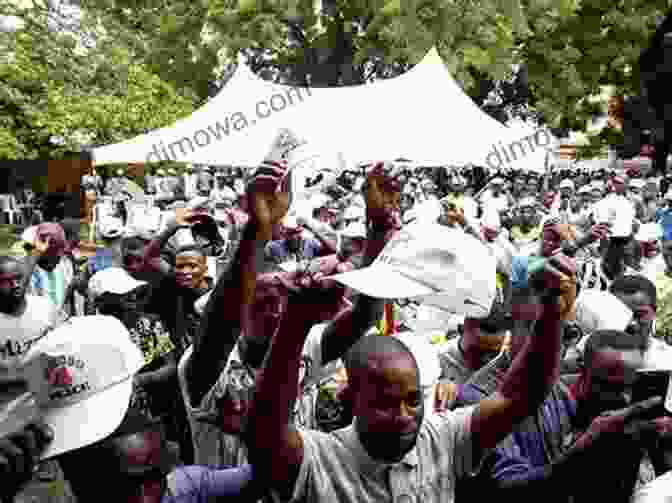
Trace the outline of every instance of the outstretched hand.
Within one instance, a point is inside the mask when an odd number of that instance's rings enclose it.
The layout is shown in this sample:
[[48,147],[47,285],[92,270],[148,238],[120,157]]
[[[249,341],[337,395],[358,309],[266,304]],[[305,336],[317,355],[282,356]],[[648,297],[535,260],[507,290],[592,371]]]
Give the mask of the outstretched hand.
[[586,448],[592,445],[597,441],[616,435],[623,437],[636,438],[649,431],[660,431],[666,427],[655,419],[650,419],[650,415],[663,403],[663,397],[654,397],[616,411],[608,411],[595,418],[588,429],[579,439],[576,444],[580,448]]
[[400,228],[400,208],[402,188],[400,177],[402,171],[400,167],[388,162],[378,162],[368,169],[366,182],[363,187],[366,204],[367,219],[374,227],[385,228]]
[[53,434],[50,428],[45,424],[38,422],[29,425],[21,431],[7,437],[0,439],[0,476],[2,480],[0,487],[0,495],[4,500],[11,501],[16,494],[20,491],[23,485],[32,479],[34,470],[44,449],[53,439]]
[[252,222],[257,225],[262,239],[271,240],[273,227],[281,222],[287,213],[291,203],[291,179],[287,166],[281,163],[264,163],[251,174],[248,180],[247,187],[248,208]]

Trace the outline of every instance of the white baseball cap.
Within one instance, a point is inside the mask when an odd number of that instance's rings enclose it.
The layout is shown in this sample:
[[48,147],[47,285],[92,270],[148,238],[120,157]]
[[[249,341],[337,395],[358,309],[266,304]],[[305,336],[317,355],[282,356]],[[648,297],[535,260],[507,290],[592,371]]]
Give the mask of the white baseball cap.
[[37,225],[36,225],[29,227],[24,230],[21,236],[21,240],[27,243],[33,244],[35,242],[37,231]]
[[119,427],[127,411],[133,388],[133,377],[145,364],[141,351],[131,340],[129,332],[118,319],[108,316],[75,317],[48,334],[31,348],[29,355],[43,359],[43,371],[31,377],[30,389],[36,391],[42,419],[53,430],[54,438],[41,457],[45,459],[92,444],[109,436]]
[[535,198],[531,197],[523,197],[518,204],[518,208],[523,208],[527,207],[536,208],[537,204]]
[[586,332],[593,332],[599,330],[615,330],[624,331],[632,318],[633,313],[630,308],[617,297],[608,291],[593,290],[589,289],[581,292],[576,301],[576,323]]
[[209,198],[202,196],[198,196],[193,198],[187,203],[186,207],[191,210],[196,211],[209,211],[210,207],[209,206]]
[[386,245],[378,257],[370,266],[353,271],[335,275],[331,278],[370,297],[379,298],[409,298],[457,314],[478,318],[487,316],[494,300],[496,291],[496,258],[482,242],[460,230],[433,223],[412,223],[399,231]]
[[400,340],[409,350],[413,355],[420,370],[420,385],[423,387],[430,386],[438,382],[442,372],[439,356],[435,347],[431,344],[427,338],[420,336],[414,332],[407,331],[395,334],[391,335]]
[[147,284],[147,282],[135,280],[126,270],[120,267],[110,267],[94,274],[89,281],[89,290],[94,299],[106,293],[122,295],[127,293],[139,287]]
[[574,182],[568,179],[563,179],[559,185],[559,188],[568,188],[574,190],[575,186]]
[[643,189],[645,185],[645,181],[642,179],[638,178],[634,178],[629,181],[629,186],[632,188]]

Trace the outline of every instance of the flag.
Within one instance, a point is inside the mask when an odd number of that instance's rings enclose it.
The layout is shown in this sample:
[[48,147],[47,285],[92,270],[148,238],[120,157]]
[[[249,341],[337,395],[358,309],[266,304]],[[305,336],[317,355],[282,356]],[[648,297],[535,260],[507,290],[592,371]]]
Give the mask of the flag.
[[384,308],[384,312],[383,316],[379,325],[379,331],[380,335],[390,335],[394,333],[396,328],[395,326],[394,305],[391,303],[386,303]]

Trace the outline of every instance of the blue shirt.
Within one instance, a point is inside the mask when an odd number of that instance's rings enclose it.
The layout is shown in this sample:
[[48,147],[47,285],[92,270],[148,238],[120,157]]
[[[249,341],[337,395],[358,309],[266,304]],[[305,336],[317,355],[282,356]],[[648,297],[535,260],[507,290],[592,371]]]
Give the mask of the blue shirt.
[[215,498],[227,498],[226,501],[241,501],[243,491],[247,489],[253,478],[252,465],[247,464],[238,467],[224,468],[216,468],[195,465],[179,467],[168,476],[168,485],[166,493],[162,499],[162,503],[205,503],[219,500]]
[[[511,434],[498,444],[492,455],[488,477],[501,482],[508,481],[531,481],[543,476],[548,465],[573,443],[573,422],[576,416],[576,403],[565,385],[556,384],[536,414],[525,419]],[[469,384],[460,387],[458,402],[465,405],[477,403],[485,397],[479,390]]]
[[663,240],[668,240],[672,239],[672,208],[668,207],[660,208],[656,209],[655,222],[662,226],[663,232]]
[[527,288],[529,283],[529,263],[530,255],[515,255],[512,260],[511,287],[514,289]]
[[115,266],[114,259],[114,254],[112,250],[105,248],[107,249],[98,250],[95,255],[88,260],[88,271],[91,276],[98,272]]

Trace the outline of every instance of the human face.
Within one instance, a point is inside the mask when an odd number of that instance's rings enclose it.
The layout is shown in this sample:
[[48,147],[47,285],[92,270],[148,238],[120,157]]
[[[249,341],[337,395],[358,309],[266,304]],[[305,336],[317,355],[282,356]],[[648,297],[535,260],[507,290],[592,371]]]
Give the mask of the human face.
[[524,206],[526,207],[521,207],[519,211],[522,224],[530,226],[534,224],[535,218],[535,211],[533,207],[529,206]]
[[649,200],[653,199],[657,196],[658,190],[657,186],[654,184],[647,184],[644,189],[643,193],[643,197],[645,200]]
[[542,243],[542,255],[545,257],[549,257],[561,246],[562,240],[560,233],[556,226],[551,226],[544,228],[543,232]]
[[207,265],[206,258],[202,255],[196,252],[186,252],[179,254],[176,258],[175,267],[176,281],[179,286],[190,289],[197,289],[203,284],[207,270]]
[[521,194],[525,191],[526,185],[526,179],[522,177],[516,177],[514,180],[514,190],[517,194]]
[[652,163],[645,162],[640,165],[640,173],[642,177],[642,178],[646,178],[650,176],[652,169]]
[[656,309],[648,295],[643,292],[637,292],[633,294],[626,294],[619,292],[615,292],[615,295],[629,307],[633,313],[633,317],[625,331],[632,336],[637,337],[642,341],[642,346],[645,345],[652,330],[653,322],[655,319]]
[[22,265],[17,261],[10,261],[0,266],[0,309],[4,312],[13,312],[21,305],[25,298],[25,289],[22,285],[25,277],[25,271]]
[[142,273],[144,269],[143,250],[126,250],[124,256],[124,267],[129,274],[133,275]]
[[389,355],[372,357],[368,370],[362,370],[360,375],[354,376],[355,388],[353,395],[353,413],[357,419],[355,425],[361,442],[370,456],[374,459],[386,462],[398,462],[415,446],[424,414],[423,392],[420,385],[418,369],[412,357],[405,353],[400,352]]
[[602,348],[593,354],[592,360],[588,368],[584,370],[580,380],[578,397],[580,405],[589,418],[594,418],[604,412],[611,410],[617,410],[628,406],[631,402],[632,387],[636,379],[636,371],[643,366],[642,352],[634,350],[627,351]]
[[626,192],[626,184],[621,181],[620,179],[616,178],[612,180],[612,184],[614,192],[618,194],[622,194]]
[[[45,255],[39,258],[38,264],[41,268],[45,270],[50,272],[54,270],[57,266],[65,253],[65,243],[59,244],[56,243],[52,240],[50,245]],[[46,235],[41,238],[46,240],[47,236]]]

